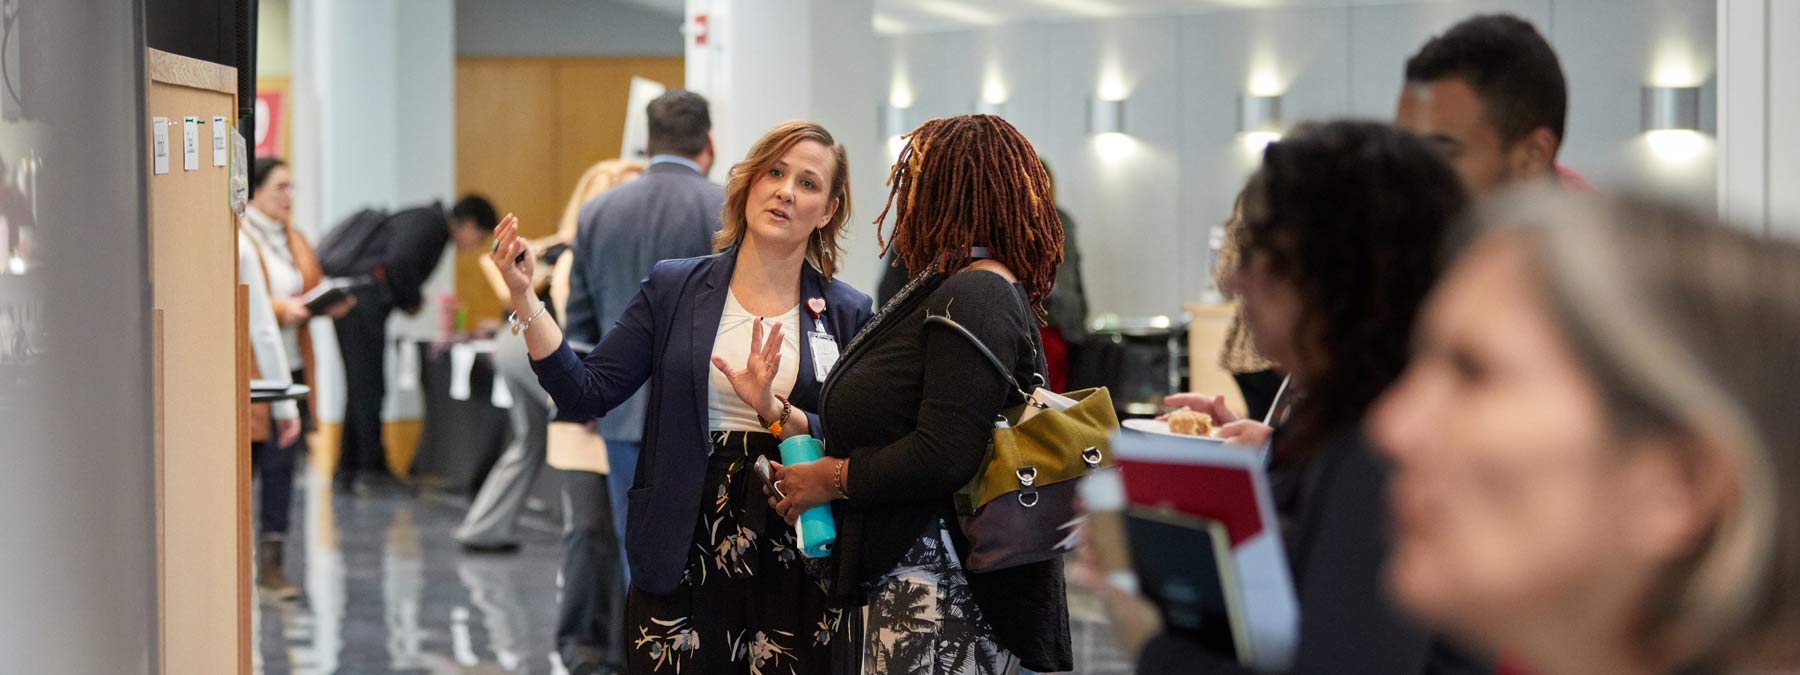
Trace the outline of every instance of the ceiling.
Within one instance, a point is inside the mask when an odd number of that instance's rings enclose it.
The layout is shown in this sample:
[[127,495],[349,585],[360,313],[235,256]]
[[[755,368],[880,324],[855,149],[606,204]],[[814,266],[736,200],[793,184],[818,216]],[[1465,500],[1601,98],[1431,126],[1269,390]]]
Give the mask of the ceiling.
[[[1291,6],[1339,7],[1355,5],[1377,5],[1430,0],[875,0],[875,32],[886,34],[959,30],[1024,21],[1059,21],[1127,16],[1173,15],[1213,11]],[[636,6],[672,16],[683,16],[686,0],[605,0]]]

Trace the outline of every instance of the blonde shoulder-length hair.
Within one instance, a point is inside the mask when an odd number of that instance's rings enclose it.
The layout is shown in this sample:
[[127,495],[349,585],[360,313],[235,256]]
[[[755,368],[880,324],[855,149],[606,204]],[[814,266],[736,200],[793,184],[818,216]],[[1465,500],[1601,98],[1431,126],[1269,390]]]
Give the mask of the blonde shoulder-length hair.
[[791,148],[804,141],[815,141],[829,149],[835,160],[828,198],[837,202],[836,210],[825,227],[818,230],[807,242],[806,257],[828,280],[835,274],[842,251],[841,236],[852,209],[847,152],[823,126],[811,121],[795,120],[776,125],[754,143],[744,159],[731,168],[725,189],[726,195],[721,214],[722,229],[714,237],[714,251],[720,251],[740,244],[747,230],[747,203],[752,184]]
[[647,165],[640,161],[623,159],[607,159],[590,166],[579,179],[563,212],[554,236],[560,242],[572,242],[577,231],[579,212],[584,204],[596,196],[643,173]]
[[1667,448],[1674,453],[1722,491],[1709,527],[1686,556],[1670,563],[1640,601],[1639,623],[1631,628],[1640,652],[1664,663],[1753,671],[1800,666],[1800,477],[1800,415],[1795,409],[1800,387],[1800,246],[1757,236],[1682,207],[1648,197],[1605,198],[1536,193],[1499,205],[1486,221],[1498,224],[1493,234],[1523,241],[1557,325],[1602,394],[1609,425],[1622,438],[1671,438],[1674,443],[1624,444],[1629,448]]

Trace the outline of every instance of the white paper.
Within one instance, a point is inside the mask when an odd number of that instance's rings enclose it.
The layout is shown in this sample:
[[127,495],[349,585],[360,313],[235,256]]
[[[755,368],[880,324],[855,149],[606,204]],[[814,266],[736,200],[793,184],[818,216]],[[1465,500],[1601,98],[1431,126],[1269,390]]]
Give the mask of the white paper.
[[184,171],[197,171],[199,167],[198,127],[199,119],[194,117],[187,117],[183,122]]
[[396,357],[395,374],[396,385],[399,391],[413,391],[419,389],[420,379],[420,359],[418,343],[410,340],[406,340],[399,343]]
[[496,375],[493,384],[490,400],[491,405],[497,408],[508,409],[513,406],[514,401],[509,388],[506,384],[504,379]]
[[228,142],[229,126],[224,116],[214,116],[212,120],[213,152],[213,167],[223,167],[228,165]]
[[471,374],[476,355],[475,349],[466,344],[455,344],[450,347],[450,381],[448,391],[449,396],[454,400],[467,401],[471,399]]
[[169,173],[169,156],[168,117],[153,117],[154,161],[154,174],[160,175]]
[[816,380],[820,383],[824,383],[839,357],[838,345],[829,333],[808,331],[808,335],[813,357],[813,368]]

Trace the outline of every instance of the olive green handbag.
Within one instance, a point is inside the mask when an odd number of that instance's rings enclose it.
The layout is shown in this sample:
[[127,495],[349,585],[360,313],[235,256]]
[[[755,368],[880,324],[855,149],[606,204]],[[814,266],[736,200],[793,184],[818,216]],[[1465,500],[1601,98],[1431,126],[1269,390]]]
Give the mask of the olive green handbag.
[[1120,426],[1107,389],[1100,387],[1058,395],[1039,387],[1027,394],[1008,369],[975,335],[949,317],[932,315],[924,321],[954,330],[968,340],[1002,376],[1021,402],[998,413],[982,467],[955,497],[959,523],[970,545],[965,566],[973,572],[991,571],[1057,558],[1074,547],[1080,519],[1075,505],[1077,481],[1091,471],[1114,466],[1109,439]]

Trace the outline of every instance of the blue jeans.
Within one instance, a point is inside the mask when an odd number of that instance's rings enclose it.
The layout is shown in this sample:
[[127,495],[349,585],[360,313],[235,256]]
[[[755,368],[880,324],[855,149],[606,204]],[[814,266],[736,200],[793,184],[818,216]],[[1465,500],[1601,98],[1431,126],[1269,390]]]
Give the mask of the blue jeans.
[[627,509],[627,493],[633,484],[641,442],[628,442],[605,439],[609,470],[607,477],[607,489],[614,529],[617,539],[624,584],[629,588],[630,570],[627,552],[629,544],[626,537]]

